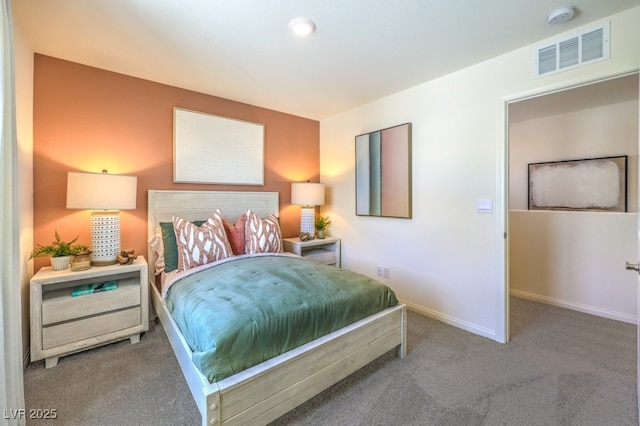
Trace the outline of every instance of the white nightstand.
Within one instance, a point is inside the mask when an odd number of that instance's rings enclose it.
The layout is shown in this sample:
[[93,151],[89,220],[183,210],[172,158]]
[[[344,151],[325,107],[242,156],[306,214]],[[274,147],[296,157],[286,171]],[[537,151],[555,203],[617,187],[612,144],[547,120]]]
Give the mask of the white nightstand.
[[[41,268],[30,281],[31,361],[45,359],[45,368],[55,367],[59,357],[127,338],[134,344],[140,340],[140,333],[148,330],[148,281],[147,262],[139,255],[133,264],[96,267],[83,271],[73,272],[69,269],[62,271],[54,271],[49,267]],[[112,290],[76,296],[72,296],[72,291],[79,286],[107,282],[114,281],[118,287]]]
[[297,237],[283,239],[284,247],[285,251],[300,255],[316,262],[329,265],[334,265],[339,268],[341,265],[341,239],[333,237],[327,237],[323,239],[316,239],[308,241],[302,241]]

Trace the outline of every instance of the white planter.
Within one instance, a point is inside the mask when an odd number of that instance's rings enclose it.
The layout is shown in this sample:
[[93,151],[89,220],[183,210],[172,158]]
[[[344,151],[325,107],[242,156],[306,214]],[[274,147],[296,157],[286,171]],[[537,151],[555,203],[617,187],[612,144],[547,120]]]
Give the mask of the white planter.
[[57,271],[61,270],[65,270],[69,267],[71,256],[64,256],[62,257],[51,257],[51,261],[52,269]]

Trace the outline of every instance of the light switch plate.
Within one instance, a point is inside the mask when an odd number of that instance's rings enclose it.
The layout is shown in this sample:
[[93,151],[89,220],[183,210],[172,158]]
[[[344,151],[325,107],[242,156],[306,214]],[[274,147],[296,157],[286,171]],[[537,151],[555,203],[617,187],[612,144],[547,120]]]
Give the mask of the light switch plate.
[[478,213],[482,213],[489,214],[493,213],[493,200],[490,198],[478,198],[476,201],[476,212]]

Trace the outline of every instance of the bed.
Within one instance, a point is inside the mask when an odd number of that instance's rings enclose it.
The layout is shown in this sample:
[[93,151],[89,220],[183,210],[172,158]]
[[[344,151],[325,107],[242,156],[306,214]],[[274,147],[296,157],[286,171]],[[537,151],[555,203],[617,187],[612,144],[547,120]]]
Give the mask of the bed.
[[[276,419],[330,386],[394,348],[399,357],[404,357],[406,352],[406,307],[400,304],[387,308],[241,371],[211,382],[194,362],[192,349],[172,315],[162,294],[164,290],[156,285],[154,250],[149,247],[149,282],[153,307],[167,335],[201,415],[203,425],[264,424]],[[168,191],[150,190],[148,197],[148,235],[150,240],[159,233],[161,222],[171,222],[173,215],[189,221],[200,220],[209,216],[214,209],[219,209],[225,219],[233,221],[249,209],[261,217],[279,214],[279,196],[274,192],[182,191]]]

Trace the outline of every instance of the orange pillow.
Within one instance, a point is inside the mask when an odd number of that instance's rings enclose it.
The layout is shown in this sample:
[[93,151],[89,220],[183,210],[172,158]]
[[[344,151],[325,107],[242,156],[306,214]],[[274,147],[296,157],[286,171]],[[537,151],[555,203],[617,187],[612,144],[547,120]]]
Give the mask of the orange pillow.
[[223,219],[223,225],[228,239],[234,255],[240,255],[245,254],[246,250],[245,233],[245,228],[247,216],[243,213],[237,220],[234,225]]

